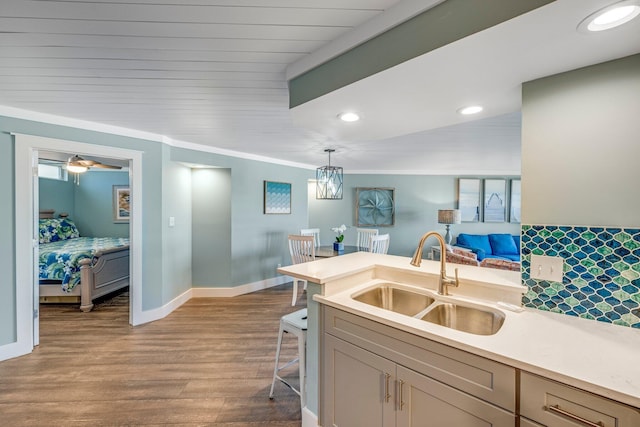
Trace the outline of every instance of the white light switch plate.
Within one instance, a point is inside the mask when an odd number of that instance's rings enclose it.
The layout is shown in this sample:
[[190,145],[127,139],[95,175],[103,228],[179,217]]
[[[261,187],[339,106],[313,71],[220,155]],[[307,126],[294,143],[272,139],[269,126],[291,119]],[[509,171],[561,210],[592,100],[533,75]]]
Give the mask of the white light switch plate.
[[539,280],[548,280],[558,282],[562,282],[563,272],[563,263],[564,259],[561,257],[555,257],[535,255],[531,255],[530,277]]
[[174,227],[175,225],[175,217],[169,217],[169,227]]

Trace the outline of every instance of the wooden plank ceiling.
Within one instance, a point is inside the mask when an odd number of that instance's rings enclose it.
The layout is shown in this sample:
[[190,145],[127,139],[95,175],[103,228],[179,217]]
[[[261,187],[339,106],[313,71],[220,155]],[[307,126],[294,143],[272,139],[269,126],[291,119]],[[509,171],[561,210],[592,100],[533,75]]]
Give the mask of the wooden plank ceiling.
[[0,9],[0,105],[162,134],[178,140],[286,159],[286,152],[315,149],[322,155],[325,139],[297,128],[292,124],[288,110],[288,95],[284,71],[288,65],[381,13],[399,0],[172,0],[3,0]]

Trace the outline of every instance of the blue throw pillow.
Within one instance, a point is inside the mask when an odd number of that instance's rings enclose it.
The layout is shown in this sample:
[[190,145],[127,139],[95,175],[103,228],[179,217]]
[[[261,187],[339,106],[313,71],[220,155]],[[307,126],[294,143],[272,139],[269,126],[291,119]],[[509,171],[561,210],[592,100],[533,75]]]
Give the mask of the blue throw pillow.
[[[482,250],[487,255],[493,254],[492,249],[487,235],[478,235],[472,234],[460,233],[457,237],[457,244],[469,248],[476,248]],[[478,254],[478,260],[482,260],[480,252],[476,254]]]
[[509,234],[489,234],[488,236],[492,249],[493,254],[500,255],[500,254],[517,255],[518,253],[518,249],[514,241],[513,237]]
[[512,237],[516,246],[518,252],[518,256],[521,252],[521,239],[520,235],[513,235]]

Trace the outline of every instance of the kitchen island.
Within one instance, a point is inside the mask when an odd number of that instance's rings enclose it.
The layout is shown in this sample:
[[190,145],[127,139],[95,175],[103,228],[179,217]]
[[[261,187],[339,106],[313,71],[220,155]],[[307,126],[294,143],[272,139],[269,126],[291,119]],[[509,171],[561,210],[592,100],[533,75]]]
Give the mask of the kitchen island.
[[307,407],[303,414],[303,425],[314,425],[314,417],[322,413],[319,371],[324,367],[322,358],[325,327],[323,310],[331,309],[395,331],[417,342],[423,340],[504,365],[514,370],[517,376],[533,374],[534,378],[551,379],[564,385],[611,399],[631,409],[632,417],[640,404],[640,371],[637,367],[637,358],[640,353],[640,330],[531,309],[516,312],[506,309],[500,303],[520,305],[521,296],[526,290],[520,283],[520,274],[515,272],[449,264],[447,268],[450,275],[455,267],[459,268],[460,287],[450,289],[451,300],[470,305],[484,306],[504,313],[504,321],[497,333],[490,335],[478,335],[460,331],[357,301],[351,296],[385,282],[423,289],[432,292],[437,288],[440,263],[425,260],[419,268],[409,265],[409,258],[366,253],[356,253],[282,268],[279,273],[308,280],[309,327],[307,341]]

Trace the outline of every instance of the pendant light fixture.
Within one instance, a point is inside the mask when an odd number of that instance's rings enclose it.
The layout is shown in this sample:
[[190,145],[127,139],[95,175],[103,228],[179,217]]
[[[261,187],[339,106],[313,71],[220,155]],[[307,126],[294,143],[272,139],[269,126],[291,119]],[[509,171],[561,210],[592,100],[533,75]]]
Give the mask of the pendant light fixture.
[[317,184],[316,187],[316,199],[326,199],[330,200],[343,198],[343,168],[339,167],[331,166],[330,159],[331,153],[336,151],[334,149],[325,149],[324,152],[328,153],[329,158],[328,165],[317,168],[316,175]]

